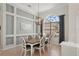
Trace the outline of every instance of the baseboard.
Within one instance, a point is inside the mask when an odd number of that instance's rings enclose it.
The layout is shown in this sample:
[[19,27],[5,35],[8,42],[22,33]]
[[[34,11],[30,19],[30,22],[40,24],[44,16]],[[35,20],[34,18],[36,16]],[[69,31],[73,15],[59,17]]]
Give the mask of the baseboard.
[[21,44],[18,45],[10,47],[6,47],[0,50],[6,50],[10,49],[21,46],[23,45]]

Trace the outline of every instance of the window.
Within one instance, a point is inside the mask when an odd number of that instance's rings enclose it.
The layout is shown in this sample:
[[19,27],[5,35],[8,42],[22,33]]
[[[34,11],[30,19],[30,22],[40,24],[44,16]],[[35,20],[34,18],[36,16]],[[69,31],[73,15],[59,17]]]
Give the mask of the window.
[[14,27],[14,16],[10,15],[7,14],[6,17],[6,34],[10,35],[13,34],[14,30],[13,31]]
[[53,22],[59,22],[59,16],[48,16],[47,19],[48,21]]
[[6,4],[6,11],[12,13],[14,13],[14,7],[8,4]]
[[33,33],[33,29],[32,31],[33,27],[33,22],[32,21],[28,21],[28,20],[23,18],[17,17],[16,26],[16,33],[19,34],[24,34]]
[[16,45],[23,43],[22,42],[21,36],[17,36],[16,39]]
[[6,45],[10,45],[14,44],[14,38],[12,37],[7,37],[6,40]]

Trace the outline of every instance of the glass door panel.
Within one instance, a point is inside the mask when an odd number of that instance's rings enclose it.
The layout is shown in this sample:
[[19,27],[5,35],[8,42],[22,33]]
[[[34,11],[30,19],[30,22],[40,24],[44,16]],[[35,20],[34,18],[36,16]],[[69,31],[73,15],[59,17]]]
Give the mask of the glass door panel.
[[14,31],[14,16],[8,15],[6,15],[6,34],[8,35],[12,35]]

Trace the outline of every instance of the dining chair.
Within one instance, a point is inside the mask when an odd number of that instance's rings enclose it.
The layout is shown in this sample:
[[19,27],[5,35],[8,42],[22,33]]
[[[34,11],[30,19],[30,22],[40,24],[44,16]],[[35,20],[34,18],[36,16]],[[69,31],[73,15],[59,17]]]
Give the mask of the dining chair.
[[28,40],[33,39],[33,36],[32,35],[28,35]]
[[28,45],[25,39],[23,38],[25,37],[21,37],[22,41],[22,55],[24,51],[24,56],[26,56],[27,52],[27,51],[31,51],[31,49],[30,45]]
[[46,34],[45,38],[46,40],[45,39],[45,44],[48,44],[49,43],[50,35],[51,34]]
[[35,39],[40,39],[40,36],[39,35],[35,35]]
[[41,37],[40,41],[41,42],[33,46],[34,49],[38,49],[39,51],[40,56],[41,55],[41,51],[42,49],[45,54],[45,48],[44,50],[45,46],[45,38],[43,37]]
[[51,34],[46,34],[46,37],[49,37],[50,35]]

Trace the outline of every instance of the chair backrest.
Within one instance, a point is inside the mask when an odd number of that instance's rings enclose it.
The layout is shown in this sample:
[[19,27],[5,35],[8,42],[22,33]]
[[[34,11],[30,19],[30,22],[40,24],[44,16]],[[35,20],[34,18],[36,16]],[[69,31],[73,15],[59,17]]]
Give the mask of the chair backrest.
[[41,37],[40,41],[40,45],[43,46],[45,46],[45,37]]
[[54,32],[53,31],[50,37],[53,39],[55,37],[56,33]]
[[24,36],[25,41],[27,41],[28,40],[28,36]]
[[50,35],[51,34],[47,34],[46,37],[49,37]]
[[28,40],[33,39],[33,38],[30,34],[28,37]]
[[26,41],[24,37],[21,37],[22,41],[22,46],[26,46]]
[[40,36],[39,35],[35,35],[35,39],[40,39]]

